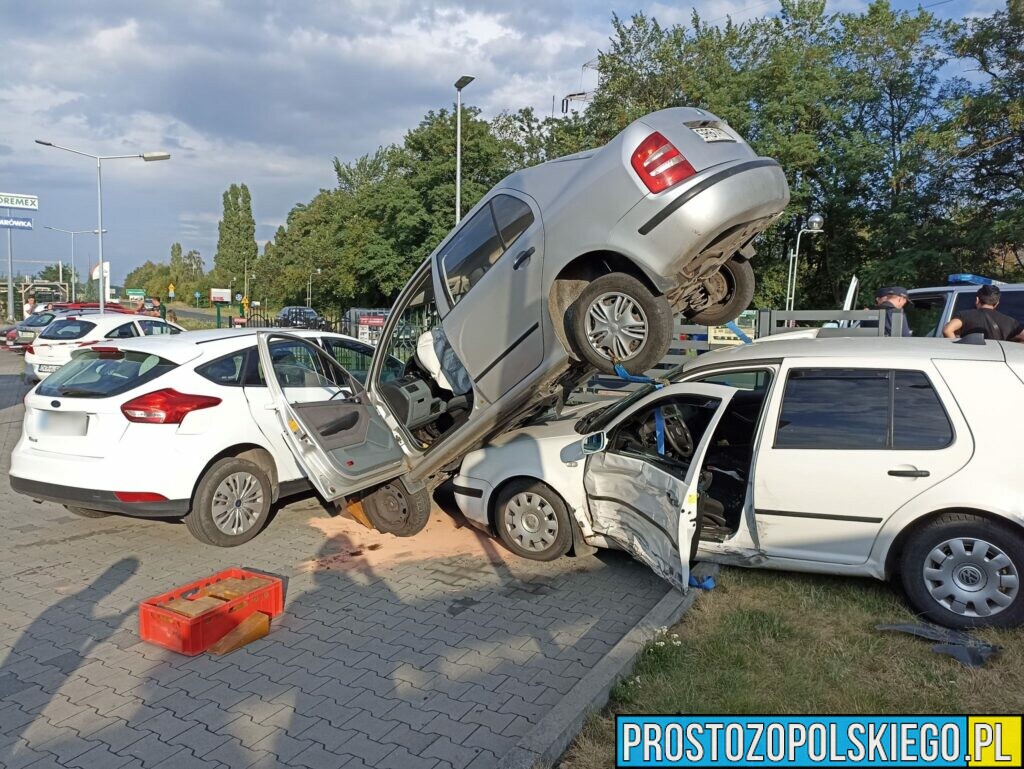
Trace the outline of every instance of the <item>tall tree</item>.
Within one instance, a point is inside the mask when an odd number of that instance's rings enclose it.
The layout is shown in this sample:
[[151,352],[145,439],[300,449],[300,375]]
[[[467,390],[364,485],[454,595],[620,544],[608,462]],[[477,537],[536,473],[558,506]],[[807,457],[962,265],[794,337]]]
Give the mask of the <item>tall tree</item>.
[[246,263],[251,268],[255,266],[258,250],[255,239],[255,223],[252,211],[250,194],[247,186],[243,183],[231,185],[223,196],[223,213],[218,228],[218,240],[216,253],[214,259],[214,272],[219,280],[228,281],[234,277],[240,284],[243,280]]

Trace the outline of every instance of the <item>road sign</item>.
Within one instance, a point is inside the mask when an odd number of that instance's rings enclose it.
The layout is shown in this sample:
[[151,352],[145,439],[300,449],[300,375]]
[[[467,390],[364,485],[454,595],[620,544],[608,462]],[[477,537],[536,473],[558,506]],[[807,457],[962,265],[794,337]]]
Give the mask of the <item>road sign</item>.
[[34,195],[11,193],[4,193],[0,192],[0,208],[14,208],[38,211],[39,206],[38,197]]
[[194,298],[198,300],[201,296],[201,292],[197,291],[195,291],[194,294]]
[[7,216],[9,217],[0,217],[0,228],[27,230],[33,230],[33,220],[30,218]]
[[175,291],[175,285],[171,282],[168,286],[168,293],[172,295]]
[[242,294],[240,293],[235,293],[234,297],[236,302],[240,302],[242,299]]
[[126,296],[132,300],[145,300],[145,289],[125,289]]

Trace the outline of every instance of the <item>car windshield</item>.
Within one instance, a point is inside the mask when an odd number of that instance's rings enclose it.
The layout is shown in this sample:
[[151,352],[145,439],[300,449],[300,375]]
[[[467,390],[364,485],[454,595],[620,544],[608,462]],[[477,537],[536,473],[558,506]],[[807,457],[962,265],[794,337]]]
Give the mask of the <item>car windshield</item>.
[[120,394],[153,380],[176,367],[175,363],[152,354],[132,351],[122,351],[115,348],[96,348],[74,355],[70,361],[44,380],[37,388],[36,394],[51,397],[103,398]]
[[[574,426],[575,430],[581,434],[585,434],[602,430],[620,414],[627,410],[634,404],[656,390],[658,385],[654,383],[641,385],[630,394],[604,407],[591,412],[579,420]],[[674,383],[682,374],[687,363],[683,363],[665,372],[663,379]]]
[[45,312],[32,315],[22,323],[27,327],[44,327],[50,324],[56,316],[53,313]]
[[45,340],[75,340],[80,339],[85,336],[88,332],[95,328],[96,324],[90,322],[79,318],[70,318],[55,321],[51,324],[40,334],[39,338]]

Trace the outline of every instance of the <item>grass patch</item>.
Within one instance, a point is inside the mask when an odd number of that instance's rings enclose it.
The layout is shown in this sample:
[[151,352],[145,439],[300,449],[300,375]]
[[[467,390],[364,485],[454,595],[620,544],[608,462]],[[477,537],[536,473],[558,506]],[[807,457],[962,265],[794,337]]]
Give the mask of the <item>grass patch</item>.
[[915,621],[897,593],[886,584],[867,579],[837,578],[723,567],[716,589],[700,596],[686,617],[666,638],[647,646],[630,678],[618,684],[605,711],[590,718],[559,764],[562,769],[590,769],[614,766],[614,713],[796,714],[801,713],[1011,713],[1024,711],[1024,630],[977,632],[979,638],[1004,648],[984,669],[972,670],[930,651],[931,643],[899,634],[874,630],[878,623]]

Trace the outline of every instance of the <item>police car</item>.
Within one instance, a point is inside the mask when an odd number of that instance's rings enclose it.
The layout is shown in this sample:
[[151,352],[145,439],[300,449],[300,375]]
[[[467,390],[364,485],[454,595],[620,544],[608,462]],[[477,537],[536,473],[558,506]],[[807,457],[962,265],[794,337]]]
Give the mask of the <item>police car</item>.
[[976,292],[981,285],[997,285],[1002,293],[997,310],[1024,323],[1024,284],[1008,284],[985,277],[966,273],[950,274],[947,286],[913,289],[908,292],[914,305],[905,314],[915,337],[941,337],[943,328],[956,314],[964,310],[974,309]]

